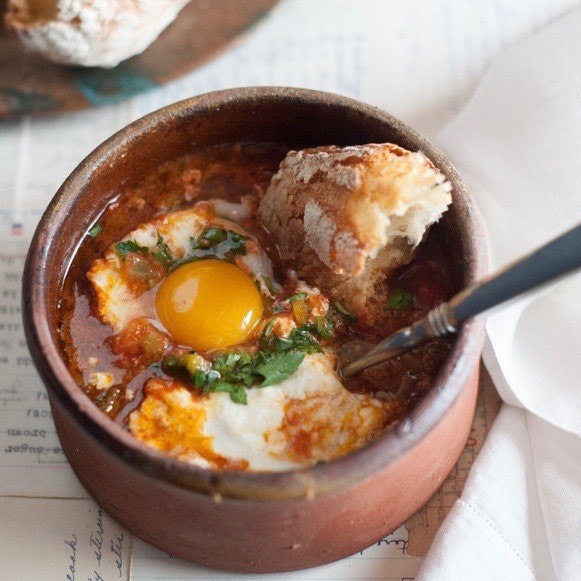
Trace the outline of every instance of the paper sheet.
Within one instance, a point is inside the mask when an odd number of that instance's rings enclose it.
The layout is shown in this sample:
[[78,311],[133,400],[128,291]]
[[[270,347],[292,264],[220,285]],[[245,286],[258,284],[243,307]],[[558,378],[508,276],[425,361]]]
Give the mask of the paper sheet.
[[21,277],[24,261],[23,254],[0,254],[0,438],[0,495],[74,497],[88,497],[87,493],[79,483],[69,466],[62,450],[53,424],[47,394],[35,371],[26,344],[22,328],[20,298],[21,292]]
[[[95,146],[132,120],[168,103],[207,91],[235,86],[272,84],[309,87],[348,95],[384,108],[431,137],[458,111],[491,59],[515,39],[543,25],[575,4],[575,0],[528,0],[465,2],[461,0],[412,0],[402,3],[379,0],[292,0],[281,3],[261,24],[236,46],[211,63],[173,83],[121,104],[44,119],[26,119],[0,125],[0,392],[0,495],[74,498],[87,496],[60,452],[43,387],[31,365],[20,325],[19,281],[26,249],[40,215],[66,176]],[[409,554],[424,555],[436,529],[460,491],[467,472],[492,419],[483,403],[476,421],[474,435],[455,472],[422,511],[379,546],[340,563],[312,571],[289,574],[288,579],[343,578],[401,579],[414,576],[420,561]],[[235,576],[208,572],[166,556],[135,539],[133,578],[195,579],[200,578],[231,578]],[[36,500],[18,499],[25,518],[14,523],[19,536],[38,521],[52,523],[56,501],[70,517],[76,513],[80,527],[86,520],[87,505],[97,510],[92,500]],[[33,572],[41,564],[59,565],[33,551],[22,566]],[[48,525],[42,534],[42,543],[62,543],[63,537],[56,521],[54,529]],[[14,557],[5,544],[0,542],[0,569]],[[22,578],[62,579],[60,575],[37,577],[32,573]],[[405,549],[388,541],[404,541]]]
[[[297,572],[267,575],[269,580],[281,581],[286,580],[301,581],[326,579],[339,580],[401,580],[413,578],[421,558],[413,557],[406,552],[409,536],[408,530],[403,526],[364,551],[341,561],[327,565]],[[252,575],[231,574],[192,566],[191,564],[164,553],[144,543],[140,543],[135,548],[132,560],[133,579],[146,580],[225,580],[236,579],[247,580],[257,577]],[[390,570],[386,569],[386,560],[390,563]]]
[[61,579],[65,581],[85,580],[94,581],[128,581],[130,577],[131,537],[90,500],[58,500],[11,498],[0,498],[0,546],[2,550],[2,559],[0,563],[0,578],[12,581],[25,581]]

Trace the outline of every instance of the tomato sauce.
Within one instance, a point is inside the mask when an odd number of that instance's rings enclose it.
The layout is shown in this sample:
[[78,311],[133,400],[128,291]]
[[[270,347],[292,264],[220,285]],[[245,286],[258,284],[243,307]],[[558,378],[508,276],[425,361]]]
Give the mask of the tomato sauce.
[[[167,338],[145,319],[136,319],[117,335],[98,318],[94,294],[85,275],[95,259],[102,256],[109,245],[118,241],[138,225],[162,214],[184,208],[203,199],[219,198],[238,203],[243,196],[251,196],[257,206],[288,149],[284,145],[247,143],[221,146],[194,152],[182,158],[164,164],[140,183],[122,192],[106,207],[98,221],[99,234],[85,238],[72,262],[63,287],[60,305],[60,327],[61,347],[71,372],[79,384],[102,410],[121,424],[125,424],[129,414],[140,405],[143,398],[142,388],[148,378],[165,375],[159,364],[160,357],[167,348]],[[436,225],[421,245],[413,261],[399,270],[387,283],[391,291],[383,316],[373,329],[357,323],[341,328],[341,341],[364,340],[374,344],[388,334],[423,317],[430,309],[450,297],[456,289],[451,275],[452,269],[444,243]],[[428,392],[452,345],[452,339],[440,338],[363,372],[345,384],[350,390],[398,400],[401,417]],[[276,280],[284,281],[283,272],[290,266],[280,263],[276,246],[265,230],[250,218],[242,226],[257,237],[262,247],[273,261]],[[112,385],[106,389],[97,389],[90,382],[91,368],[87,361],[97,361],[111,371]],[[161,276],[151,264],[153,278]]]

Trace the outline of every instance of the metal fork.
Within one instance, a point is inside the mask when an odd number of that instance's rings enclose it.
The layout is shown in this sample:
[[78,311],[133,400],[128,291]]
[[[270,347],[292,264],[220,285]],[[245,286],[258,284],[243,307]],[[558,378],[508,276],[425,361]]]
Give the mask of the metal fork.
[[411,325],[393,333],[363,355],[343,366],[345,358],[341,355],[349,352],[350,344],[346,344],[339,349],[338,358],[341,363],[340,375],[346,378],[358,373],[364,369],[392,358],[420,344],[426,340],[457,331],[462,322],[547,283],[551,282],[581,268],[581,224],[580,224],[528,255],[516,261],[494,274],[460,292],[447,302],[441,304],[430,311],[425,317]]

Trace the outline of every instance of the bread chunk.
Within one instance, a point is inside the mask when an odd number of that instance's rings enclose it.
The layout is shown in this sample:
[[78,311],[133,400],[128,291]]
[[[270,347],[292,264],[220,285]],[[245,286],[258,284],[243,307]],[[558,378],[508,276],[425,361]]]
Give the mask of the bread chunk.
[[293,263],[300,277],[340,301],[371,325],[385,304],[388,290],[384,284],[390,273],[411,260],[415,249],[423,239],[430,225],[438,221],[451,202],[451,186],[442,173],[420,152],[410,152],[392,143],[342,147],[328,146],[288,152],[259,206],[259,218],[275,238],[283,260]]
[[5,21],[6,27],[14,31],[22,44],[32,51],[36,52],[57,63],[87,66],[114,67],[120,62],[145,50],[174,19],[189,0],[101,0],[97,1],[63,0],[8,0]]

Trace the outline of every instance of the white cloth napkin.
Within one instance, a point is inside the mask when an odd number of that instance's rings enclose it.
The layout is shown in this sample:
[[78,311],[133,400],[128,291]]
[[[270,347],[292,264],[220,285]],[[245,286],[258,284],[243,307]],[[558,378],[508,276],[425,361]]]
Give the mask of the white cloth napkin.
[[[437,536],[418,577],[431,580],[472,579],[581,579],[581,276],[577,275],[495,312],[488,318],[484,360],[505,403],[471,472],[461,499],[456,503]],[[508,50],[494,63],[461,113],[440,133],[439,143],[458,168],[480,204],[489,235],[493,270],[537,247],[581,221],[581,9],[577,9]]]

